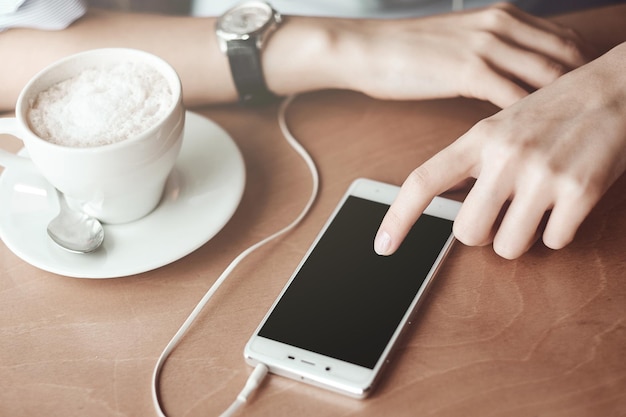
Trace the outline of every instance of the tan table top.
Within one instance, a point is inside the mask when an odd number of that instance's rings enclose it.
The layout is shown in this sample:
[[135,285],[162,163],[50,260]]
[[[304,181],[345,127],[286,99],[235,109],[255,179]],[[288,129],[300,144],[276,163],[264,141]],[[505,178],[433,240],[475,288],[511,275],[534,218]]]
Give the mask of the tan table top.
[[[626,410],[626,204],[626,178],[622,176],[584,223],[574,243],[557,253],[537,244],[528,254],[515,261],[502,260],[489,249],[455,246],[407,336],[403,339],[377,390],[363,402],[275,376],[267,379],[240,415],[253,416],[468,416],[617,416]],[[235,256],[253,243],[281,228],[299,213],[310,193],[309,174],[304,164],[282,139],[276,120],[277,107],[250,110],[233,105],[195,109],[224,127],[240,147],[246,163],[247,183],[242,203],[230,222],[216,237],[188,256],[158,270],[120,279],[96,280],[67,278],[42,271],[20,260],[0,241],[0,416],[155,416],[150,395],[150,378],[157,357],[201,297]],[[243,347],[351,181],[361,176],[399,184],[414,167],[468,129],[472,124],[496,110],[486,103],[461,99],[418,102],[383,102],[349,92],[327,91],[297,97],[287,114],[290,127],[319,165],[322,189],[310,214],[296,230],[252,254],[233,273],[163,367],[160,392],[168,416],[217,416],[238,394],[251,370],[242,358]],[[610,26],[625,22],[625,15],[605,8],[591,15],[573,15],[562,18],[604,46],[617,42]],[[3,135],[1,147],[17,151],[20,142]],[[594,30],[587,24],[598,19],[608,23]]]

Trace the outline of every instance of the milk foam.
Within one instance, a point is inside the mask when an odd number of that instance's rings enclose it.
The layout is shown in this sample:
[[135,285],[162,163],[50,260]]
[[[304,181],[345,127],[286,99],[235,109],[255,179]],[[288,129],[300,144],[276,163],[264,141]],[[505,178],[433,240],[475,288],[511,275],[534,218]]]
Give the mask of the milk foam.
[[165,117],[174,100],[172,92],[164,76],[146,64],[129,62],[123,62],[108,68],[90,68],[39,93],[31,105],[28,117],[31,128],[38,136],[53,143],[73,147],[91,147],[111,144],[131,138],[147,130]]

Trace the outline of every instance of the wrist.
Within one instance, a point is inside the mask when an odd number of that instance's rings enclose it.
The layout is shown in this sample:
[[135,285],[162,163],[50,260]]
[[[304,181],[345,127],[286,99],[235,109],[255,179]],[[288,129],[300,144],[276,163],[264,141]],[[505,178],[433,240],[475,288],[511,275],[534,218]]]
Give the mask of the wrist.
[[574,71],[582,73],[580,79],[585,81],[580,84],[589,89],[588,94],[581,95],[593,106],[610,109],[615,109],[623,115],[626,108],[626,87],[622,88],[622,86],[626,86],[626,73],[624,69],[626,66],[626,41],[610,50],[595,60],[585,66]]
[[270,90],[279,95],[286,95],[324,89],[354,89],[354,85],[350,79],[349,69],[354,66],[353,59],[356,54],[345,47],[347,33],[344,29],[347,20],[294,16],[286,16],[282,25],[274,34],[268,43],[263,53],[262,61],[267,83]]

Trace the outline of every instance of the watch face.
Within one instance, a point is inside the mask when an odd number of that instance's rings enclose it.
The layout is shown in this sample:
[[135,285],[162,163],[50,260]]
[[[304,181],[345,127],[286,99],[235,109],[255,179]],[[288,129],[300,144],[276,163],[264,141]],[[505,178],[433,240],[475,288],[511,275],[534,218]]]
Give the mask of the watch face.
[[255,31],[263,27],[272,17],[272,12],[271,8],[263,3],[249,3],[233,9],[221,18],[219,25],[223,31],[240,35],[244,35]]

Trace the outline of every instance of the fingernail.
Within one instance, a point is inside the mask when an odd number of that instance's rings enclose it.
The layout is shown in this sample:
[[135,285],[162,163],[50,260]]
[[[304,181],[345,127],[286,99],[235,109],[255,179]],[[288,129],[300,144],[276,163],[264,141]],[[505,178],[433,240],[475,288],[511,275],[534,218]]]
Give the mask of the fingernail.
[[389,248],[391,239],[389,234],[385,231],[380,231],[376,236],[374,244],[374,248],[377,254],[382,255],[387,255]]

